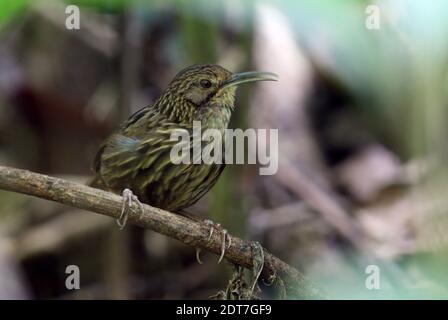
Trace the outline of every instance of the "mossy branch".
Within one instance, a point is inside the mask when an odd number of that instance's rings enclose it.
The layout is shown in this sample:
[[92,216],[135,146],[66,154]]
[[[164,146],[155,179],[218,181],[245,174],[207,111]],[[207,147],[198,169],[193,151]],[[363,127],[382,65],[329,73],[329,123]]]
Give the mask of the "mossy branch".
[[[87,210],[114,218],[119,218],[122,204],[122,197],[115,194],[58,178],[48,176],[24,170],[2,166],[0,166],[0,189],[16,192],[50,200],[81,209]],[[220,254],[221,238],[218,232],[214,232],[212,238],[208,241],[209,227],[201,223],[179,215],[144,204],[142,213],[138,204],[133,203],[130,209],[128,222],[146,229],[152,230],[182,242],[193,247],[197,247],[218,254]],[[309,281],[297,270],[279,259],[264,249],[264,266],[260,277],[266,282],[271,282],[280,276],[280,283],[284,283],[288,298],[324,299],[325,295],[321,290]],[[252,251],[250,243],[232,236],[232,244],[225,254],[225,258],[232,263],[248,268],[252,267]]]

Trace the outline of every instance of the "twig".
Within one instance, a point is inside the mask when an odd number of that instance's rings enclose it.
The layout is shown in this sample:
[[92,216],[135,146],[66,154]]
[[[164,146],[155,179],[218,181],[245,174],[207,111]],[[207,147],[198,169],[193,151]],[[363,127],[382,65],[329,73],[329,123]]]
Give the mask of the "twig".
[[348,213],[338,202],[335,195],[329,190],[325,190],[311,179],[305,175],[303,171],[295,168],[285,154],[281,159],[278,172],[274,177],[292,191],[303,198],[309,206],[321,214],[326,221],[335,228],[338,232],[352,243],[356,247],[365,250],[365,237],[360,227],[351,220]]
[[[256,14],[254,57],[257,69],[264,70],[275,70],[282,80],[277,86],[267,86],[257,92],[252,103],[251,126],[258,128],[275,128],[283,134],[278,144],[278,173],[272,176],[269,186],[274,185],[278,182],[305,202],[307,206],[321,215],[325,221],[364,253],[367,249],[365,244],[365,235],[361,229],[352,219],[350,213],[340,202],[337,195],[333,190],[328,169],[319,150],[310,122],[307,102],[312,90],[313,76],[312,67],[303,50],[297,45],[296,36],[283,13],[273,6],[263,3],[257,5]],[[282,58],[272,59],[274,55]]]
[[[91,211],[114,218],[118,218],[121,210],[122,197],[108,192],[58,178],[43,175],[24,170],[0,166],[0,188],[6,190],[30,195],[58,202],[69,206]],[[208,241],[209,230],[208,226],[179,215],[143,204],[143,213],[135,202],[130,209],[128,222],[157,232],[178,240],[190,246],[198,247],[219,255],[221,247],[221,237],[216,232]],[[327,297],[322,290],[310,282],[297,270],[274,256],[263,248],[265,260],[261,278],[268,281],[274,276],[280,277],[285,284],[287,292],[289,298],[323,299]],[[226,252],[225,257],[230,262],[248,268],[252,268],[251,244],[233,236],[231,247]]]

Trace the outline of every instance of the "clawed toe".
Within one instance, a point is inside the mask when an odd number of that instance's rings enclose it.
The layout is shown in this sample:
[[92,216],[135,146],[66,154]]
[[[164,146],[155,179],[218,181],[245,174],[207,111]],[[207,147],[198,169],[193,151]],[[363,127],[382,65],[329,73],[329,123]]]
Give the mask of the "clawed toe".
[[124,189],[122,193],[123,198],[122,209],[119,218],[116,220],[118,225],[121,231],[124,228],[128,219],[128,210],[129,210],[131,206],[133,201],[137,203],[139,206],[141,211],[143,212],[143,206],[141,202],[139,201],[138,197],[134,195],[130,189]]
[[201,248],[196,247],[196,259],[199,264],[202,264],[202,262],[200,258],[200,254],[202,250],[201,249]]
[[221,247],[221,254],[219,259],[218,262],[219,263],[221,262],[224,256],[226,249],[226,242],[227,234],[228,234],[226,229],[223,229],[221,233],[222,234]]
[[[232,241],[231,237],[225,228],[224,230],[219,223],[216,223],[216,225],[213,221],[206,219],[208,220],[204,220],[205,224],[210,227],[209,234],[207,240],[210,241],[216,228],[221,234],[222,238],[220,256],[218,263],[219,263],[223,260],[226,250],[230,248]],[[202,262],[200,258],[200,254],[201,250],[200,248],[196,248],[196,259],[200,265]]]
[[[231,241],[231,237],[229,234],[226,229],[223,229],[221,233],[222,233],[221,252],[220,258],[219,258],[218,262],[219,264],[222,260],[225,254],[226,250],[230,248],[232,240]],[[226,244],[228,240],[228,245],[226,245]]]
[[205,222],[204,223],[209,226],[210,226],[209,236],[208,236],[207,240],[209,241],[211,238],[214,232],[215,226],[215,224],[218,229],[220,226],[220,224],[216,224],[212,221],[207,219],[203,221]]

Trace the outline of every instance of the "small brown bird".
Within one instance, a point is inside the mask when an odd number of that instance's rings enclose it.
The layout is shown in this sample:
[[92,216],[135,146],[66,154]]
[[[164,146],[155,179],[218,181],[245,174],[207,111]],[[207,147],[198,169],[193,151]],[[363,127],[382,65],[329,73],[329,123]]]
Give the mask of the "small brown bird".
[[[277,80],[276,74],[265,72],[249,72],[233,74],[219,65],[193,65],[182,70],[176,75],[162,95],[153,105],[143,108],[135,113],[104,141],[94,160],[95,177],[89,185],[123,195],[124,199],[121,217],[116,221],[122,229],[127,221],[127,207],[133,200],[140,204],[139,200],[152,206],[185,215],[183,210],[198,201],[216,182],[226,164],[182,164],[174,164],[170,156],[171,149],[179,142],[170,138],[173,132],[180,129],[187,130],[192,137],[193,121],[200,121],[202,130],[217,129],[223,133],[227,127],[234,107],[236,85],[246,82],[269,80]],[[220,262],[226,249],[227,232],[223,229],[223,242]],[[188,149],[193,147],[192,138]]]

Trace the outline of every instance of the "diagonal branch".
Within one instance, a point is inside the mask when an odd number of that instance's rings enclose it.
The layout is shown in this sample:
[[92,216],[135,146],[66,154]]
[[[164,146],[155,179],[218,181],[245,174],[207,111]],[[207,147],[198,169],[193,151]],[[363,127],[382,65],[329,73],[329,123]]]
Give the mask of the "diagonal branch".
[[[94,212],[117,219],[120,214],[122,202],[122,197],[108,192],[58,178],[48,176],[24,170],[0,166],[0,189],[26,194],[58,202],[69,206]],[[201,248],[216,254],[220,254],[221,238],[216,232],[208,241],[209,227],[182,216],[144,204],[142,213],[137,204],[133,203],[130,209],[128,222],[144,228],[149,229],[178,240],[193,247]],[[322,290],[310,282],[297,270],[279,259],[264,249],[264,267],[260,277],[269,283],[276,277],[280,277],[285,286],[287,297],[292,298],[322,299],[326,297]],[[233,236],[231,246],[225,253],[226,259],[232,263],[248,268],[252,268],[251,244]]]

